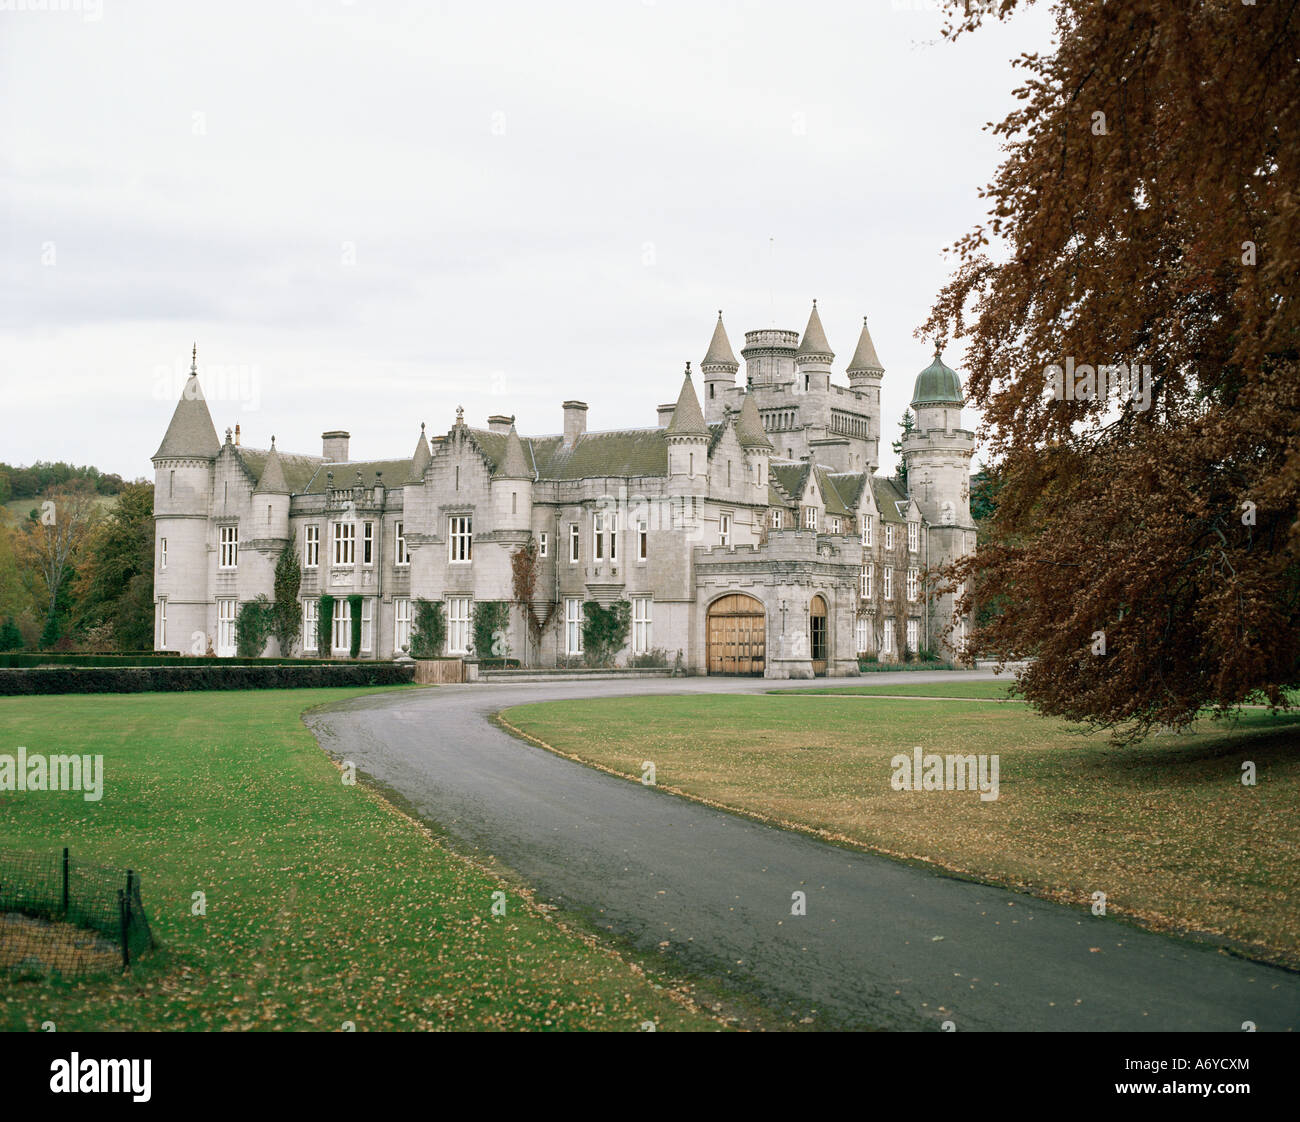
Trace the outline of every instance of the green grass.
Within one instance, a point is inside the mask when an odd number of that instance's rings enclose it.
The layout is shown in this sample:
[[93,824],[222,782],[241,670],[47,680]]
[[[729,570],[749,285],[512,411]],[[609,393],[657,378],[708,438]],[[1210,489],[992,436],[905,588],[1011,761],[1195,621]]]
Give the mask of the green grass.
[[1010,699],[1010,684],[1006,681],[962,681],[958,680],[900,684],[839,687],[819,687],[804,689],[769,691],[773,694],[787,693],[850,696],[856,695],[873,696],[935,697],[969,699]]
[[[915,860],[1083,907],[1097,890],[1107,893],[1109,914],[1124,915],[1157,929],[1208,933],[1244,948],[1254,956],[1300,968],[1300,716],[1248,711],[1233,725],[1202,720],[1189,734],[1158,736],[1128,748],[1112,748],[1106,735],[1038,716],[1026,706],[983,700],[834,699],[782,691],[776,694],[650,697],[534,704],[505,710],[504,721],[558,751],[639,782],[644,760],[654,762],[658,786],[776,823],[814,831],[831,840]],[[985,803],[975,791],[894,791],[892,758],[919,745],[925,752],[999,755],[1000,798]],[[1241,784],[1242,761],[1254,761],[1259,780],[1253,788]]]
[[[129,976],[69,983],[11,982],[0,985],[0,1029],[35,1029],[48,1019],[61,1031],[112,1029],[336,1029],[351,1020],[358,1031],[401,1029],[638,1029],[645,1020],[670,1029],[720,1027],[589,937],[565,929],[484,870],[447,851],[365,785],[347,786],[299,718],[306,707],[372,690],[313,690],[0,698],[0,752],[102,753],[106,760],[103,801],[89,804],[77,792],[0,793],[0,848],[54,850],[66,844],[81,858],[139,870],[147,912],[162,949],[142,959]],[[206,893],[207,916],[191,916],[192,893]],[[507,915],[492,916],[493,891],[506,891]]]

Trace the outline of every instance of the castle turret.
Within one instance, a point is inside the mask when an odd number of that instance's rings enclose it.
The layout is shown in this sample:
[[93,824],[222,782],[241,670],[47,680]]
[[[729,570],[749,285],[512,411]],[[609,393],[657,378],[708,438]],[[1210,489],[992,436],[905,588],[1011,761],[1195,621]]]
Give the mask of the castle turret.
[[281,459],[272,436],[270,450],[260,478],[253,493],[252,515],[253,525],[249,534],[250,538],[287,541],[289,537],[289,522],[290,490],[285,479]]
[[768,493],[768,477],[773,446],[764,429],[753,393],[746,392],[744,396],[736,425],[736,433],[744,454],[747,481],[753,489],[752,501],[766,506]]
[[879,359],[864,316],[862,331],[852,359],[847,369],[850,387],[863,398],[862,406],[867,415],[868,432],[865,439],[869,447],[867,468],[871,471],[877,470],[879,463],[879,442],[881,430],[881,385],[884,369]]
[[[976,536],[970,511],[970,461],[975,445],[974,433],[961,427],[961,411],[964,401],[959,375],[944,364],[937,344],[933,363],[917,376],[911,404],[916,426],[903,440],[902,453],[907,474],[907,489],[927,524],[922,565],[931,572],[974,550]],[[931,596],[934,609],[927,617],[926,645],[936,650],[945,645],[955,653],[962,653],[967,621],[955,616],[955,597],[949,593]]]
[[669,476],[689,488],[692,480],[700,493],[704,493],[708,468],[707,461],[710,433],[693,386],[688,361],[681,391],[665,434],[668,446]]
[[190,373],[161,444],[152,459],[155,469],[155,555],[158,561],[155,582],[155,648],[191,652],[197,640],[200,655],[206,647],[209,557],[208,540],[214,465],[221,446],[197,377],[197,349],[195,345]]
[[735,389],[735,378],[740,366],[734,355],[722,321],[722,313],[719,309],[718,318],[708,350],[701,366],[705,387],[705,417],[711,423],[721,421],[727,403]]
[[532,491],[534,472],[530,466],[520,438],[513,424],[506,437],[504,455],[492,474],[491,486],[496,527],[501,530],[529,530],[532,523]]
[[416,448],[412,457],[409,479],[413,481],[422,482],[426,470],[432,459],[432,455],[428,443],[425,430],[425,423],[421,421],[421,429]]
[[834,354],[827,341],[814,300],[808,323],[795,355],[796,377],[796,392],[813,393],[824,393],[829,391],[831,371]]
[[776,387],[793,384],[795,377],[795,355],[799,342],[799,335],[793,331],[778,329],[761,329],[745,333],[745,345],[740,353],[746,364],[746,382],[753,386]]

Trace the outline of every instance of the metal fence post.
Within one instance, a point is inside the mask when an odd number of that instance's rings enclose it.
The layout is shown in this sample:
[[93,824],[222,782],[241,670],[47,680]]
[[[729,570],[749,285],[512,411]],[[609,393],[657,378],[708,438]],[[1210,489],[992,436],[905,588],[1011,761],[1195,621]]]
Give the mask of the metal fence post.
[[122,949],[122,962],[124,971],[129,968],[129,949],[127,937],[128,931],[128,913],[123,891],[119,889],[117,893],[120,932]]
[[69,910],[69,851],[68,847],[64,847],[62,857],[62,910],[65,918]]

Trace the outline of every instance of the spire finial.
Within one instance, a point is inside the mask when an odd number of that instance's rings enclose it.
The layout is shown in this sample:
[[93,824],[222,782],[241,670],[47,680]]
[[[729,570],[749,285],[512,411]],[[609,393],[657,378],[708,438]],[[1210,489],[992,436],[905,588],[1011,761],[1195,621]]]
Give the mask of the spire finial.
[[274,434],[271,437],[271,447],[273,451],[275,447],[276,438]]
[[464,411],[463,406],[458,405],[456,412],[456,423],[458,426],[463,424]]
[[423,420],[421,423],[421,430],[422,434],[425,432],[426,426],[425,422]]
[[864,328],[867,327],[867,320],[868,316],[864,315],[863,320],[863,324]]
[[192,350],[192,356],[191,375],[197,375],[197,343],[194,342]]
[[685,377],[690,380],[691,374],[691,364],[689,360],[685,363]]
[[936,360],[940,359],[941,355],[941,350],[940,341],[936,338],[934,341],[935,352],[935,356]]
[[815,297],[813,300],[813,305],[814,309],[816,308],[817,304],[817,300]]
[[723,316],[723,312],[721,308],[718,311],[718,316],[719,320],[721,320]]

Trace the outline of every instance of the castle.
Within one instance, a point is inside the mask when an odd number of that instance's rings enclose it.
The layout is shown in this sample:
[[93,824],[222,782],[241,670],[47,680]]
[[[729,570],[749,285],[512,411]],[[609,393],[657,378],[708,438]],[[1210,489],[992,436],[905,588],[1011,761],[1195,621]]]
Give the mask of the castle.
[[[588,432],[586,403],[564,401],[562,433],[521,437],[510,416],[489,416],[486,429],[469,426],[460,411],[444,436],[418,435],[412,455],[383,461],[352,461],[347,431],[326,431],[317,456],[246,447],[229,428],[220,442],[200,387],[196,360],[153,463],[155,467],[156,649],[235,654],[238,605],[272,591],[276,560],[292,540],[301,563],[302,634],[288,655],[348,657],[355,609],[360,613],[360,658],[390,658],[408,648],[418,600],[444,605],[446,655],[507,654],[528,665],[553,666],[583,657],[584,604],[630,601],[631,632],[618,660],[665,657],[696,672],[795,678],[856,675],[860,653],[896,660],[904,650],[962,654],[967,623],[927,574],[976,545],[969,504],[969,469],[975,435],[961,427],[962,383],[940,356],[916,377],[912,401],[915,425],[902,444],[907,488],[879,475],[881,365],[865,321],[843,387],[831,381],[833,356],[814,303],[805,331],[756,330],[744,336],[745,385],[720,315],[695,383],[688,365],[676,402],[659,406],[656,427]],[[531,540],[536,544],[534,596],[527,608],[514,604],[494,652],[473,652],[474,603],[515,600],[511,558]],[[333,617],[319,625],[322,602]]]

